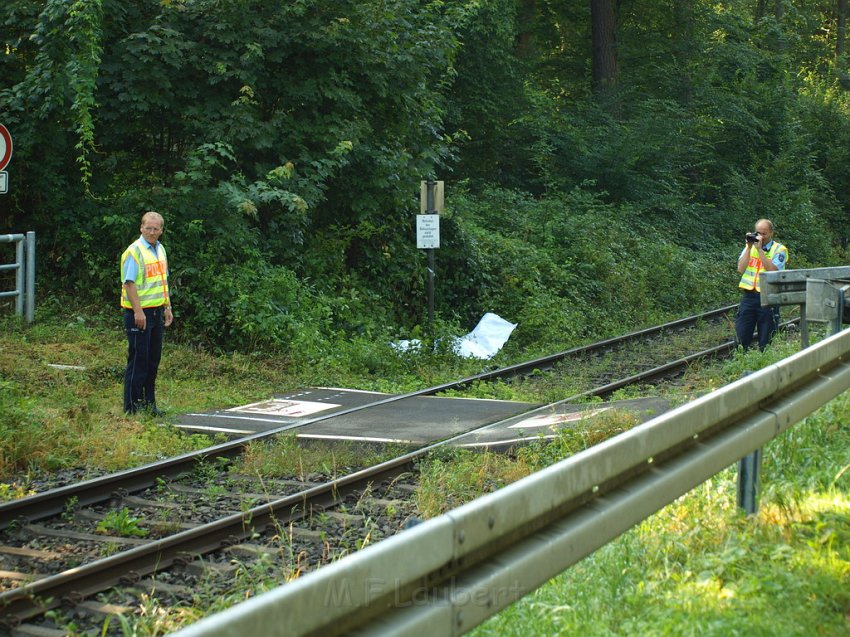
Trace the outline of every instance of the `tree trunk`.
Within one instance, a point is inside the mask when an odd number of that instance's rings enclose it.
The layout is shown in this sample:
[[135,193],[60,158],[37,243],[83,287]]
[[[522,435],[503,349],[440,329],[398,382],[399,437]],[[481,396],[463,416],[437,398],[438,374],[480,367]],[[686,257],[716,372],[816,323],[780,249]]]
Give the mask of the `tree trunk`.
[[785,30],[784,19],[785,15],[784,6],[784,0],[775,0],[774,13],[779,31],[776,46],[776,50],[779,52],[783,52],[787,50],[788,46],[787,39],[785,35]]
[[521,0],[518,16],[518,20],[519,32],[516,39],[517,47],[517,55],[521,58],[526,58],[530,57],[533,51],[533,31],[537,9],[536,0]]
[[593,89],[595,93],[610,93],[616,85],[619,70],[617,61],[616,42],[616,31],[618,0],[591,0],[592,52],[592,75]]
[[679,71],[679,97],[683,103],[688,103],[692,96],[692,80],[689,70],[689,66],[693,52],[693,25],[694,17],[692,0],[674,0],[673,6],[674,28],[673,36],[674,40],[673,51]]

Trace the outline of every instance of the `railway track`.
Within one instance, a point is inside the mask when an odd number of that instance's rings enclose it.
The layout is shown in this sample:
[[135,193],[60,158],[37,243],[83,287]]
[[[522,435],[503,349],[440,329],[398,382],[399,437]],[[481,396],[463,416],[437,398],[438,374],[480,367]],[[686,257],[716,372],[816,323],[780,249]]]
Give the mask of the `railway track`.
[[[672,330],[690,329],[706,320],[723,320],[735,306],[726,306],[721,308],[661,325],[521,363],[489,371],[473,376],[404,394],[389,397],[363,405],[308,419],[298,423],[277,428],[139,467],[53,489],[24,498],[0,504],[0,531],[19,518],[36,520],[62,513],[69,499],[82,506],[108,501],[116,493],[134,493],[153,486],[158,479],[182,475],[193,470],[197,463],[212,458],[232,459],[239,456],[248,445],[259,440],[268,439],[293,429],[306,427],[315,423],[411,398],[456,392],[470,385],[531,375],[537,370],[548,371],[570,359],[577,360],[591,356],[598,356],[625,345],[661,335]],[[629,385],[662,373],[653,371],[657,366],[643,374],[629,374]],[[601,383],[610,389],[597,391],[589,390],[582,395],[605,395],[616,390],[615,383]],[[712,355],[734,349],[734,343],[725,340]]]
[[[245,483],[238,487],[240,495],[219,507],[208,503],[216,489],[187,485],[200,466],[224,471],[249,444],[285,434],[296,427],[291,425],[149,465],[60,488],[0,505],[0,564],[11,565],[0,569],[0,627],[26,635],[25,622],[59,606],[88,609],[80,612],[108,615],[119,607],[84,600],[95,593],[122,584],[151,589],[169,589],[168,581],[151,579],[174,570],[206,572],[197,562],[197,556],[220,556],[208,559],[229,564],[235,550],[262,556],[270,551],[268,547],[286,535],[285,529],[323,545],[327,560],[339,552],[331,549],[327,532],[308,527],[317,518],[349,521],[348,532],[356,526],[361,536],[354,544],[375,540],[404,528],[416,513],[409,496],[415,489],[416,465],[437,447],[452,444],[452,438],[334,478],[318,476],[318,482],[264,480],[261,486]],[[528,376],[536,370],[555,370],[570,360],[580,361],[678,330],[688,330],[704,321],[724,320],[731,306],[675,322],[407,394],[385,398],[369,404],[299,423],[297,427],[408,398],[457,391],[468,384]],[[549,404],[545,408],[591,396],[605,396],[630,385],[650,383],[677,375],[696,359],[726,354],[734,348],[734,342],[727,341],[604,383]],[[346,502],[373,502],[376,489],[378,505],[397,514],[377,532],[349,516],[364,515],[346,510]],[[57,552],[50,547],[76,541],[75,563],[53,559]],[[159,526],[144,523],[144,534],[127,534],[136,521],[159,517],[163,520]],[[198,502],[207,518],[172,514]],[[96,532],[109,519],[124,532],[116,536]],[[307,549],[293,549],[292,539],[278,550],[290,557],[308,553]],[[293,577],[301,566],[296,558]],[[393,487],[408,494],[401,498]]]

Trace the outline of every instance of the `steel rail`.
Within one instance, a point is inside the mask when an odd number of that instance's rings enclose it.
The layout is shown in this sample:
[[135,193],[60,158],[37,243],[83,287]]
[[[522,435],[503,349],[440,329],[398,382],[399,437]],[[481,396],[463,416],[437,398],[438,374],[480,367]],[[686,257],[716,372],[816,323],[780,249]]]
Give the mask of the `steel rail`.
[[199,460],[214,457],[234,458],[240,455],[245,446],[254,441],[268,438],[290,430],[375,407],[411,398],[431,395],[477,382],[529,373],[535,369],[548,369],[561,360],[573,356],[605,350],[622,343],[660,333],[665,330],[676,329],[725,314],[736,306],[731,305],[613,338],[563,351],[559,353],[427,388],[389,397],[365,404],[318,416],[167,459],[58,488],[0,504],[0,531],[18,520],[34,521],[62,513],[69,498],[73,498],[80,507],[108,500],[120,492],[137,492],[154,485],[158,477],[172,477],[190,471]]
[[488,380],[491,374],[495,377],[507,377],[513,375],[521,375],[537,369],[544,371],[550,369],[559,362],[571,356],[589,354],[610,349],[617,345],[637,339],[659,334],[667,330],[676,329],[695,324],[702,320],[709,320],[726,314],[730,311],[736,309],[738,305],[730,305],[681,319],[590,344],[569,349],[556,354],[509,366],[473,377],[467,381],[480,380]]
[[285,497],[158,540],[154,540],[105,558],[49,576],[0,594],[0,627],[11,628],[20,622],[68,602],[80,601],[86,597],[118,584],[136,581],[144,576],[236,543],[256,532],[260,532],[272,525],[285,525],[305,517],[313,511],[333,506],[344,500],[345,496],[371,483],[380,482],[410,471],[413,461],[422,454],[414,452]]
[[[607,397],[619,389],[642,382],[653,381],[663,378],[677,376],[690,364],[699,360],[717,357],[734,351],[738,344],[736,340],[731,340],[718,345],[622,379],[571,396],[556,402],[533,409],[526,414],[530,415],[538,411],[543,411],[556,405],[569,403],[591,397]],[[780,329],[787,329],[788,326],[799,323],[799,318],[784,322],[780,325]],[[727,311],[730,307],[722,310]]]
[[[592,397],[607,397],[619,389],[642,382],[651,381],[666,377],[674,377],[683,372],[686,367],[695,361],[727,354],[737,348],[737,343],[734,339],[724,343],[628,377],[571,396],[555,402],[534,408],[523,414],[528,418],[538,413],[547,413],[554,406],[571,403]],[[462,437],[499,426],[499,422],[484,426],[478,430],[458,435]],[[783,323],[779,326],[784,329],[793,324],[799,323],[799,319],[793,319]]]

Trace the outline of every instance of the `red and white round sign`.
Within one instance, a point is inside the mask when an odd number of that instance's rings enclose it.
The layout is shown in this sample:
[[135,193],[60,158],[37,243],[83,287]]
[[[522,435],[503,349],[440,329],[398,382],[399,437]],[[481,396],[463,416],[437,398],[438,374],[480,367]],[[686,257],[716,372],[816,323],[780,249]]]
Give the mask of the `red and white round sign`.
[[2,124],[0,124],[0,171],[4,170],[10,161],[12,156],[13,148],[12,138],[7,128]]

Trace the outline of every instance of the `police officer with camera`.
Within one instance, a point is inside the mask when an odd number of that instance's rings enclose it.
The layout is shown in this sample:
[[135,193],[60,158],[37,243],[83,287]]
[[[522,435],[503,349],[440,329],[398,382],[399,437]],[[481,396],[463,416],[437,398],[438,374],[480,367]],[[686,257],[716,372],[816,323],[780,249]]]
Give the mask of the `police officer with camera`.
[[758,330],[759,349],[763,351],[771,339],[779,323],[779,311],[777,306],[762,306],[760,294],[760,272],[784,270],[787,264],[788,252],[787,248],[773,239],[774,225],[770,219],[761,219],[755,223],[755,232],[746,233],[745,240],[746,244],[738,259],[738,272],[742,274],[739,284],[742,294],[735,325],[738,342],[747,350],[752,342],[756,325]]

